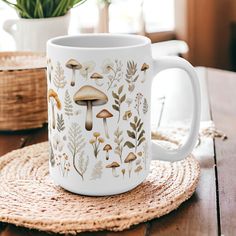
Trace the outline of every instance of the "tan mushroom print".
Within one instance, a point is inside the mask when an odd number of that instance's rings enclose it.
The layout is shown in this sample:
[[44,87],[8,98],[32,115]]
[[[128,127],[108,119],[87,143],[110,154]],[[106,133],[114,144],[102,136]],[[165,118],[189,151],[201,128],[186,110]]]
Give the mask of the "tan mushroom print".
[[51,77],[52,82],[49,85],[48,95],[50,139],[50,168],[57,176],[65,181],[73,181],[78,183],[78,190],[81,186],[98,185],[105,181],[115,181],[114,184],[121,186],[133,181],[140,181],[148,170],[147,166],[149,149],[148,144],[148,127],[150,99],[144,88],[148,87],[149,80],[147,79],[142,83],[144,76],[149,76],[149,69],[145,72],[140,69],[145,61],[139,62],[131,58],[121,59],[112,58],[108,59],[103,58],[99,63],[87,58],[83,60],[72,53],[70,56],[62,61],[51,59],[51,64],[55,65]]
[[141,82],[144,83],[146,79],[146,72],[149,68],[149,65],[146,63],[144,63],[141,68],[141,70],[144,74],[143,79],[142,78]]
[[75,93],[74,98],[74,102],[78,105],[87,107],[86,108],[86,116],[85,127],[88,131],[92,130],[93,124],[93,115],[92,110],[93,112],[93,106],[100,106],[106,104],[108,100],[107,96],[101,91],[91,86],[83,86]]
[[67,68],[72,70],[72,76],[70,85],[73,86],[75,86],[76,74],[76,70],[80,70],[82,67],[82,65],[75,59],[71,59],[66,62],[66,66]]
[[55,109],[55,105],[59,111],[60,109],[61,111],[61,103],[57,93],[52,89],[51,88],[48,92],[48,100],[51,105],[51,123],[52,121],[51,126],[54,130],[56,126]]

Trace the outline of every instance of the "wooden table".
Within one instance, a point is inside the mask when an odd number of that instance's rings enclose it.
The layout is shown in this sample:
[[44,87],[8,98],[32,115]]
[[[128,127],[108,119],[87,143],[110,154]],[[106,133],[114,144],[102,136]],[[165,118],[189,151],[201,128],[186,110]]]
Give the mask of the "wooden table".
[[[124,236],[129,235],[137,236],[158,235],[168,236],[173,235],[192,235],[220,235],[231,236],[236,235],[236,153],[236,100],[235,96],[236,92],[236,73],[229,72],[212,69],[204,69],[207,83],[210,100],[211,114],[217,128],[225,132],[229,140],[223,141],[219,139],[215,140],[215,157],[200,161],[201,169],[201,176],[199,184],[195,194],[186,202],[181,205],[179,209],[165,216],[134,227],[132,229],[116,233],[110,232],[88,233],[80,235],[120,235]],[[40,129],[25,132],[13,133],[0,133],[0,156],[12,150],[47,140],[47,126]],[[20,235],[24,236],[35,235],[48,235],[44,233],[17,227],[8,224],[0,224],[0,236],[12,236]]]

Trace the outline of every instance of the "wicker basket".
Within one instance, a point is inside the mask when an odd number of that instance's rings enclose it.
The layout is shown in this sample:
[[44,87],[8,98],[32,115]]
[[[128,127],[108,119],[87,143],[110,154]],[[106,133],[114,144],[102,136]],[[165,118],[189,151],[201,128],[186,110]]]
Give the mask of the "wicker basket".
[[0,55],[0,130],[9,131],[21,130],[41,127],[47,120],[47,104],[46,63],[46,59],[44,55],[40,53],[26,52],[2,52]]

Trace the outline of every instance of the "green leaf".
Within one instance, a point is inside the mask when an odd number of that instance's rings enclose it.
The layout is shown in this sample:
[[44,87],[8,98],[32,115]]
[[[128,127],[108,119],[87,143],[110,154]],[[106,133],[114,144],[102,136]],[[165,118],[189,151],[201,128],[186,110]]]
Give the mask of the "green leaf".
[[112,90],[112,95],[114,98],[119,100],[119,96],[113,91]]
[[143,125],[143,121],[138,128],[137,132],[138,131],[139,133]]
[[137,124],[138,118],[139,117],[135,116],[134,119],[135,124]]
[[138,74],[133,81],[134,82],[136,82],[139,76]]
[[135,139],[135,133],[131,131],[127,130],[127,132],[128,136],[134,139]]
[[112,105],[113,109],[117,111],[119,111],[119,107],[115,105]]
[[115,103],[118,105],[120,105],[120,102],[117,100],[115,100]]
[[143,142],[145,141],[145,137],[143,137],[139,140],[138,145],[138,146]]
[[130,122],[130,125],[135,132],[136,130],[136,125],[134,123]]
[[118,93],[119,94],[121,94],[123,90],[124,85],[123,84],[120,88],[119,86]]
[[124,146],[126,146],[131,149],[132,148],[136,147],[135,146],[134,144],[129,141],[125,142]]
[[120,103],[124,102],[126,98],[126,95],[123,95],[120,99]]
[[143,136],[145,132],[146,131],[142,130],[138,137],[138,140],[140,140]]
[[141,122],[141,119],[139,119],[137,123],[137,126],[138,128]]

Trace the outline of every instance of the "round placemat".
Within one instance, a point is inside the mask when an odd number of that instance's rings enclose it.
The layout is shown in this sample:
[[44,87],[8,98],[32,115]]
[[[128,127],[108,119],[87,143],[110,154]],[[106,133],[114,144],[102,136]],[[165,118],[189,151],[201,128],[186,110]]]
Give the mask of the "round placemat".
[[186,158],[182,161],[173,163],[158,161],[152,161],[150,174],[146,180],[132,191],[119,195],[104,197],[89,197],[72,194],[53,184],[48,174],[48,144],[45,142],[21,149],[13,151],[0,158],[0,221],[14,224],[21,226],[50,232],[70,234],[75,234],[79,232],[104,230],[119,231],[129,228],[132,225],[147,221],[164,215],[175,209],[192,195],[195,190],[199,178],[200,170],[199,165],[195,158],[191,155]]

